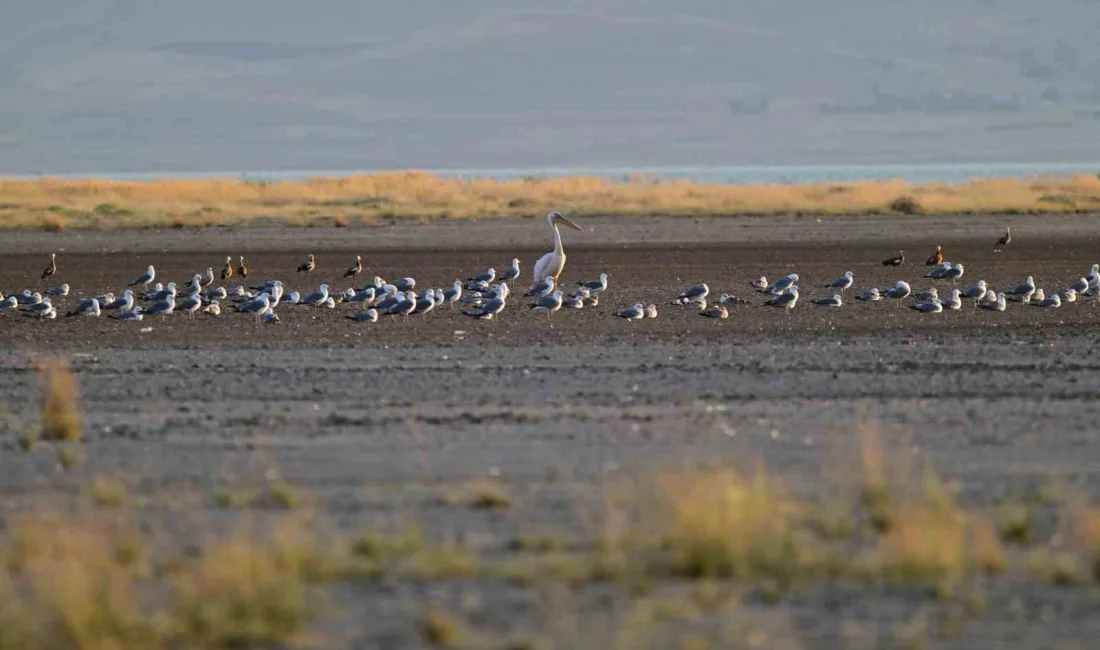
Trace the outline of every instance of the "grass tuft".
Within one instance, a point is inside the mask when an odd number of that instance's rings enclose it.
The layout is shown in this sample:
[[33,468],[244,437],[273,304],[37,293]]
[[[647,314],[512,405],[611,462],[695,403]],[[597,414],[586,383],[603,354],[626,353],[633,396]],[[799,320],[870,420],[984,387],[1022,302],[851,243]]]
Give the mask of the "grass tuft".
[[425,641],[430,645],[441,648],[458,648],[464,643],[468,636],[464,627],[456,618],[441,610],[433,607],[426,612],[421,622],[421,633]]
[[42,438],[49,441],[61,441],[76,442],[82,438],[82,424],[79,406],[79,398],[76,378],[70,369],[68,363],[60,360],[54,360],[41,365],[39,370],[40,390],[40,402],[42,426]]
[[126,504],[129,499],[129,494],[125,485],[118,481],[100,477],[96,477],[92,483],[89,492],[91,497],[98,506],[117,508]]

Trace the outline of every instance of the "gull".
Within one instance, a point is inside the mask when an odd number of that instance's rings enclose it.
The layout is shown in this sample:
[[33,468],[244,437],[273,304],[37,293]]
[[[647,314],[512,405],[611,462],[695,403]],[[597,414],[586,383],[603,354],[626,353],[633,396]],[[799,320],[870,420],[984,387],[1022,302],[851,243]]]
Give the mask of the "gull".
[[1094,264],[1087,278],[1090,290],[1094,291],[1098,288],[1100,288],[1100,264]]
[[319,306],[327,300],[329,296],[329,288],[327,284],[321,284],[318,291],[312,292],[301,298],[301,303],[313,306]]
[[70,291],[70,285],[66,283],[57,287],[50,289],[46,291],[47,295],[54,296],[68,296]]
[[257,296],[251,292],[244,292],[237,295],[233,295],[231,299],[234,302],[238,304],[250,301]]
[[942,250],[942,246],[937,245],[936,250],[926,261],[926,266],[934,266],[939,264],[943,262],[944,258]]
[[343,276],[344,278],[358,276],[363,270],[363,266],[362,262],[361,255],[356,255],[356,259],[354,264],[346,270]]
[[201,274],[195,274],[188,283],[177,289],[177,295],[184,294],[189,295],[195,292],[200,292],[202,288],[202,278]]
[[271,305],[271,301],[267,294],[262,293],[253,299],[245,303],[237,305],[237,312],[252,313],[263,313],[270,309]]
[[316,267],[316,262],[315,258],[313,254],[309,254],[307,257],[307,261],[303,263],[297,267],[297,272],[304,272],[308,273],[313,271]]
[[1081,278],[1073,283],[1066,291],[1072,290],[1076,293],[1082,293],[1086,292],[1089,288],[1089,280],[1086,278]]
[[228,293],[224,287],[219,287],[207,291],[203,296],[206,301],[223,300],[228,299]]
[[468,279],[468,282],[473,283],[485,283],[486,285],[492,283],[496,277],[496,273],[495,269],[490,267],[485,272],[476,275]]
[[521,271],[520,268],[520,261],[518,258],[514,258],[510,267],[502,272],[499,279],[502,282],[506,282],[518,279]]
[[1061,297],[1056,293],[1044,298],[1043,299],[1032,303],[1034,306],[1048,308],[1057,308],[1061,306]]
[[15,296],[13,294],[0,302],[0,309],[14,309],[18,306],[18,302]]
[[1006,226],[1005,235],[998,239],[994,246],[994,252],[1001,252],[1005,250],[1012,241],[1010,227]]
[[949,296],[941,302],[944,308],[950,310],[960,310],[962,306],[962,301],[959,289],[954,288]]
[[912,306],[912,308],[923,313],[941,313],[944,308],[942,303],[938,300],[933,300],[926,302],[922,302]]
[[266,324],[276,324],[280,322],[279,316],[273,311],[269,310],[261,315],[261,321]]
[[523,296],[535,296],[542,297],[550,294],[555,290],[556,282],[552,274],[544,277],[543,281],[532,286]]
[[215,278],[212,267],[208,267],[199,277],[199,289],[204,288],[212,284]]
[[723,305],[727,307],[743,304],[748,304],[748,301],[731,294],[724,293],[719,296],[719,304]]
[[386,294],[381,299],[377,300],[374,306],[381,312],[388,312],[389,308],[396,304],[405,300],[405,294],[395,291]]
[[479,292],[483,292],[488,290],[489,283],[485,281],[473,281],[475,282],[470,282],[466,285],[466,289],[470,291]]
[[421,314],[426,314],[432,311],[436,305],[435,294],[433,290],[427,290],[425,294],[416,301],[414,309],[412,313]]
[[281,302],[284,304],[294,305],[299,304],[300,300],[300,294],[296,291],[287,293],[282,299]]
[[695,302],[704,301],[709,294],[709,287],[704,283],[687,288],[672,301],[673,304],[678,304],[685,305],[690,302]]
[[125,310],[109,315],[113,318],[124,321],[130,321],[139,322],[143,320],[143,314],[141,306],[136,306],[129,310]]
[[641,303],[637,303],[629,307],[616,311],[615,316],[629,320],[640,320],[645,317],[645,308]]
[[584,306],[584,298],[576,294],[574,294],[563,303],[563,307],[574,309],[582,309]]
[[799,278],[798,273],[791,273],[775,282],[770,286],[764,289],[764,293],[770,293],[774,295],[778,295],[782,293],[792,286]]
[[901,300],[909,296],[911,292],[911,289],[909,284],[903,281],[898,281],[895,286],[885,291],[884,295],[887,297],[897,301],[899,305]]
[[402,315],[406,317],[415,310],[417,303],[417,294],[413,291],[409,291],[404,300],[397,302],[390,307],[386,312],[390,315]]
[[608,285],[608,273],[600,273],[598,280],[593,280],[577,282],[578,286],[591,292],[593,295],[598,294],[606,290]]
[[405,277],[397,280],[394,284],[399,291],[403,291],[408,292],[415,288],[416,284],[416,279],[409,277]]
[[372,308],[358,312],[355,314],[347,317],[358,322],[369,322],[374,323],[379,320],[379,315],[377,309]]
[[41,299],[39,302],[32,304],[23,309],[22,312],[27,315],[41,317],[46,317],[47,312],[54,311],[54,309],[48,297]]
[[228,280],[233,277],[234,270],[231,256],[227,256],[225,259],[224,265],[222,269],[221,276],[221,280]]
[[986,293],[979,299],[979,306],[984,303],[996,303],[998,295],[997,292],[989,288]]
[[94,297],[100,302],[101,308],[108,304],[116,301],[115,293],[110,292]]
[[581,231],[582,228],[556,211],[547,214],[547,220],[553,231],[553,239],[554,247],[552,251],[539,258],[533,267],[532,276],[533,283],[537,283],[547,276],[552,276],[557,284],[566,262],[566,256],[563,247],[560,233],[558,228],[559,224],[563,224],[575,230]]
[[368,304],[373,303],[376,295],[375,289],[372,287],[367,287],[366,289],[356,292],[353,288],[352,295],[348,300],[348,302],[364,303]]
[[752,288],[760,290],[764,290],[769,284],[766,276],[760,276],[758,279],[754,280],[750,283]]
[[938,290],[934,287],[933,287],[923,292],[912,294],[913,297],[919,300],[927,302],[934,300],[939,300]]
[[[481,306],[471,311],[464,312],[465,315],[480,319],[491,320],[504,309],[506,302],[506,295],[502,295],[503,292],[498,292],[496,296],[488,300]],[[505,287],[508,285],[499,285]]]
[[906,257],[903,251],[899,250],[898,255],[894,257],[882,261],[882,266],[892,266],[897,267],[902,265],[906,262]]
[[82,300],[72,311],[65,315],[69,317],[81,315],[88,316],[95,316],[97,317],[101,315],[101,309],[99,301],[95,298]]
[[48,266],[44,270],[41,275],[40,279],[44,279],[54,275],[57,271],[56,257],[56,253],[50,253],[50,260]]
[[330,309],[334,309],[336,305],[334,298],[330,295],[326,300],[318,306],[328,308]]
[[1032,303],[1038,303],[1043,302],[1046,298],[1045,292],[1043,288],[1038,288],[1034,293],[1030,301]]
[[957,283],[957,280],[963,276],[965,270],[963,264],[958,264],[945,271],[942,277],[944,279],[950,279],[953,283]]
[[950,261],[944,261],[929,270],[923,277],[935,279],[942,278],[947,271],[953,267]]
[[1076,302],[1078,294],[1073,288],[1068,288],[1062,292],[1061,297],[1062,301],[1068,303]]
[[153,265],[149,265],[145,273],[133,279],[127,286],[134,286],[141,285],[146,288],[155,278],[155,270]]
[[175,308],[175,292],[163,299],[155,302],[145,311],[146,314],[153,315],[168,315],[172,314]]
[[215,316],[220,316],[221,312],[219,300],[213,300],[201,310],[203,314]]
[[700,315],[708,318],[727,319],[729,315],[727,308],[721,304],[715,304],[700,312]]
[[19,304],[30,305],[35,305],[41,303],[43,300],[41,293],[37,292],[32,293],[28,290],[24,290],[21,294],[16,294],[15,297]]
[[170,295],[174,297],[179,295],[178,294],[175,282],[169,282],[166,288],[155,292],[149,297],[145,299],[150,300],[162,300],[166,298]]
[[1007,294],[1007,298],[1015,302],[1021,302],[1026,303],[1030,301],[1036,290],[1033,278],[1029,275],[1027,280],[1014,288]]
[[199,294],[196,292],[181,300],[177,306],[179,310],[188,314],[189,318],[193,318],[195,312],[197,312],[202,306],[202,302]]
[[1006,294],[1002,292],[998,294],[996,300],[991,302],[987,301],[984,301],[979,304],[979,308],[1003,312],[1006,308]]
[[863,301],[879,301],[882,297],[880,291],[876,286],[856,296],[857,299]]
[[987,283],[983,280],[978,280],[977,282],[966,288],[962,295],[967,298],[976,299],[982,298],[986,293],[988,289]]
[[247,278],[248,274],[248,270],[243,256],[239,256],[239,261],[238,272],[242,278]]
[[552,317],[552,313],[557,311],[561,308],[563,300],[562,291],[556,290],[548,295],[540,297],[530,308],[535,311],[542,311],[548,313],[548,319]]
[[230,297],[237,298],[244,296],[246,292],[243,286],[238,285],[232,289],[227,292]]
[[645,307],[645,314],[646,318],[651,319],[657,318],[658,314],[658,307],[654,304],[650,304]]
[[462,285],[460,281],[456,280],[450,288],[444,291],[444,301],[448,303],[453,310],[454,307],[454,303],[460,300],[462,296]]
[[853,285],[853,274],[851,271],[847,271],[842,275],[830,283],[825,285],[825,288],[833,288],[842,292]]
[[676,303],[672,304],[679,304],[680,308],[702,311],[706,309],[709,303],[703,298]]
[[770,300],[766,305],[786,308],[788,312],[796,306],[799,296],[799,290],[796,285],[788,288],[784,293],[777,295]]
[[834,294],[833,296],[820,298],[813,301],[816,304],[821,306],[837,308],[842,306],[842,298],[840,294]]

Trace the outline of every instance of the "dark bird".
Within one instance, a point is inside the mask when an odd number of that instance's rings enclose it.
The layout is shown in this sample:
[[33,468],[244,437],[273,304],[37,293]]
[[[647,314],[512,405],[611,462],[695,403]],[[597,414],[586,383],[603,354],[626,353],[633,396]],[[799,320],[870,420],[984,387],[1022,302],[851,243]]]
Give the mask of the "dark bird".
[[231,260],[231,256],[226,256],[225,263],[221,273],[221,279],[226,280],[230,279],[233,275],[234,271]]
[[41,278],[44,279],[54,275],[57,271],[56,258],[56,253],[50,253],[50,260],[49,264],[42,273]]
[[312,272],[316,267],[315,258],[313,254],[309,254],[307,261],[297,267],[297,272]]
[[994,252],[1000,252],[1005,250],[1011,242],[1012,240],[1010,228],[1006,226],[1006,231],[1004,235],[998,240],[994,246]]
[[898,255],[894,257],[884,260],[882,263],[883,266],[895,266],[895,267],[903,265],[906,261],[906,257],[903,251],[899,251]]
[[245,264],[243,256],[240,256],[239,259],[238,273],[240,274],[242,278],[247,278],[248,274],[248,270]]
[[944,257],[941,246],[937,246],[935,253],[930,257],[926,261],[926,266],[934,266],[939,264],[943,262]]
[[[351,267],[346,270],[343,276],[344,278],[356,276],[362,272],[363,266],[361,256],[357,255],[355,264]],[[312,255],[311,257],[311,264],[312,262]],[[300,267],[299,270],[303,270]]]

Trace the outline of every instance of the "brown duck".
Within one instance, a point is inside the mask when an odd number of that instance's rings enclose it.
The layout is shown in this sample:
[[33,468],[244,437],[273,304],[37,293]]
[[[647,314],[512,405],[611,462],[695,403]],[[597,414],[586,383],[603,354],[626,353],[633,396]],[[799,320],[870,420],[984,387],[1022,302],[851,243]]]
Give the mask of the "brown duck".
[[903,251],[899,251],[898,255],[894,257],[884,260],[882,263],[883,266],[895,266],[895,267],[903,265],[906,261],[906,257]]
[[926,266],[933,266],[943,263],[944,257],[941,246],[937,246],[934,254],[926,260]]
[[298,266],[297,269],[298,272],[305,272],[309,273],[316,269],[316,265],[315,258],[313,254],[309,254],[307,261]]

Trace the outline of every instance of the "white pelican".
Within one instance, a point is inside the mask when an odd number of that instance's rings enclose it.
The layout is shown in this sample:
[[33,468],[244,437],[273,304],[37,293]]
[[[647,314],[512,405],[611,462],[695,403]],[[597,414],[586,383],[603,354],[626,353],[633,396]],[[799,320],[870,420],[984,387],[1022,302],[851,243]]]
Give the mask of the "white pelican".
[[563,224],[575,230],[581,231],[583,229],[554,210],[547,215],[547,220],[553,229],[554,239],[554,250],[543,256],[535,263],[532,274],[533,286],[547,276],[552,276],[556,284],[566,262],[566,256],[564,252],[558,225]]

